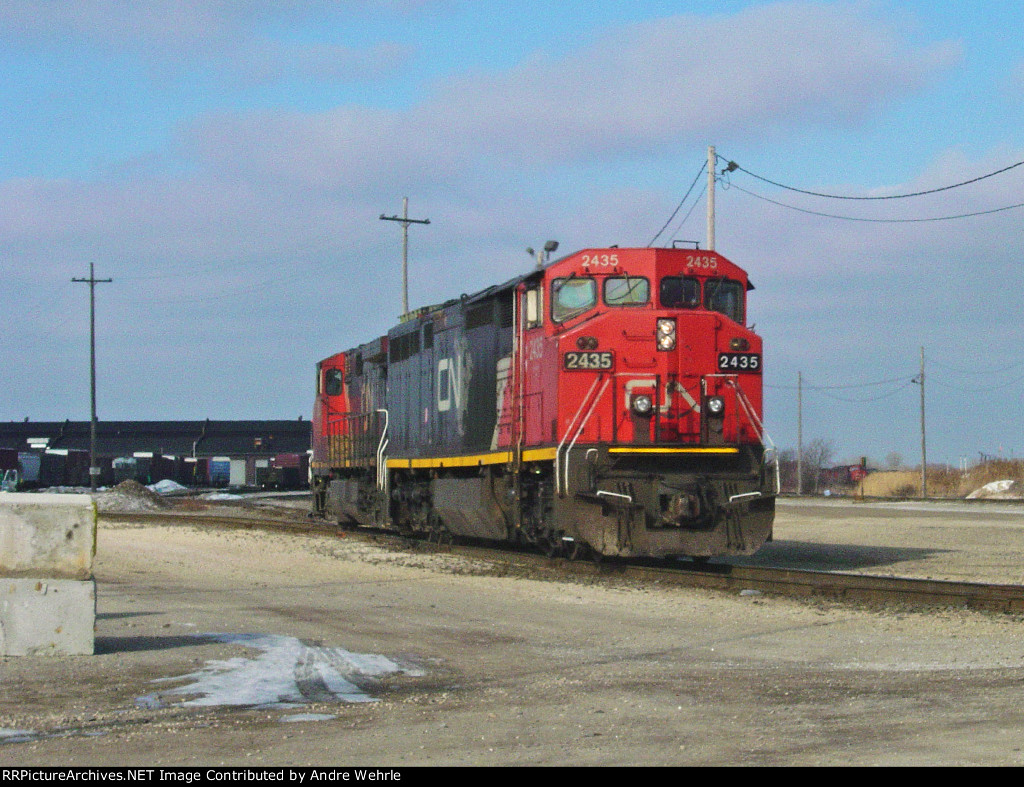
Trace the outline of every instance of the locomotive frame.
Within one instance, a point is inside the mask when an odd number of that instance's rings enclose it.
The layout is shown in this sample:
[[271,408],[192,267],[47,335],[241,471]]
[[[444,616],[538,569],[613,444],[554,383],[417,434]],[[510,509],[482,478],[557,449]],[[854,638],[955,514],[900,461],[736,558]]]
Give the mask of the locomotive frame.
[[409,313],[386,335],[317,363],[311,472],[314,514],[344,522],[389,527],[439,538],[461,536],[534,545],[551,554],[708,558],[716,555],[753,553],[770,537],[778,488],[777,461],[762,422],[762,339],[745,325],[747,291],[752,288],[745,272],[718,253],[691,249],[585,249],[487,290]]

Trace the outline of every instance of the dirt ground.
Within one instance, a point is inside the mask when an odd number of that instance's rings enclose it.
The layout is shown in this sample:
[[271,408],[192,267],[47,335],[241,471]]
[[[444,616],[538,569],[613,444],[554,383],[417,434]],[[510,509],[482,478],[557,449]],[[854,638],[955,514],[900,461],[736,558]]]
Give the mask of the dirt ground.
[[951,501],[867,501],[811,499],[783,499],[779,503],[774,540],[752,557],[729,562],[890,576],[905,576],[943,580],[1024,585],[1024,502],[994,502],[970,503]]
[[[97,656],[0,660],[0,761],[5,765],[720,765],[1016,765],[1024,760],[1024,620],[962,611],[878,611],[757,596],[594,582],[562,582],[502,577],[490,563],[450,555],[398,552],[342,534],[318,536],[110,524],[101,520],[96,569],[98,585]],[[883,573],[958,551],[941,546],[936,531],[972,531],[969,514],[930,511],[875,515],[847,507],[814,509],[784,506],[772,551],[797,563],[820,560],[840,542],[853,548],[852,566]],[[869,544],[871,532],[918,530],[924,544]],[[974,531],[1021,529],[1012,512]]]

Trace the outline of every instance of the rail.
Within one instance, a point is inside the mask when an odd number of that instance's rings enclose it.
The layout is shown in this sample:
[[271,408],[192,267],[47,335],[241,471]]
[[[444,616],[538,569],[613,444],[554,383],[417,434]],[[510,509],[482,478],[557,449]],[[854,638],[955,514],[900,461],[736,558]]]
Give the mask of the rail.
[[[471,544],[449,544],[437,547],[386,531],[368,529],[365,533],[350,531],[348,536],[375,541],[388,537],[413,549],[435,549],[495,561],[496,570],[506,577],[512,564],[520,565],[524,570],[547,574],[596,576],[612,581],[620,579],[655,583],[660,587],[672,585],[740,593],[753,590],[768,595],[809,599],[828,598],[836,602],[884,606],[891,605],[939,608],[951,607],[1019,614],[1024,612],[1024,585],[954,581],[782,568],[733,565],[726,562],[699,564],[664,561],[574,561]],[[234,516],[188,512],[108,512],[100,510],[99,522],[124,523],[146,522],[176,526],[184,525],[250,529],[255,528],[298,533],[337,534],[337,527],[322,520],[303,517],[283,518],[249,515],[239,512]]]

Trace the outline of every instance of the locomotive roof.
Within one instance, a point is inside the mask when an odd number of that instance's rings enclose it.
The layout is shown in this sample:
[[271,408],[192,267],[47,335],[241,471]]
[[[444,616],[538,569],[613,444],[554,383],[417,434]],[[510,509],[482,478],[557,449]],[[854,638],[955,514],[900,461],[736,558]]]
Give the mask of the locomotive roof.
[[[628,253],[633,254],[638,253],[651,254],[656,260],[659,255],[679,255],[688,254],[707,255],[712,254],[723,261],[746,281],[746,287],[748,291],[755,289],[746,270],[718,251],[713,250],[669,248],[665,247],[613,247],[593,247],[580,249],[545,264],[544,269],[546,271],[587,253],[600,252]],[[605,270],[606,274],[612,272]],[[599,276],[601,271],[596,271]]]
[[[470,294],[464,294],[458,298],[453,298],[441,303],[416,308],[401,316],[397,324],[388,329],[387,334],[395,333],[399,335],[415,330],[422,319],[458,304],[470,305],[516,287],[521,283],[541,277],[546,271],[585,252],[600,249],[614,249],[618,252],[649,252],[656,256],[661,253],[695,253],[714,254],[727,262],[746,276],[745,271],[719,252],[699,249],[680,249],[661,247],[591,247],[587,249],[579,249],[549,262],[526,273],[518,275],[504,282]],[[374,345],[374,354],[384,349],[380,343],[387,338],[383,336],[345,351],[345,353],[365,350],[370,345]],[[754,286],[747,276],[746,281],[746,290],[753,290]]]
[[407,323],[412,323],[421,318],[458,304],[469,305],[486,299],[500,293],[514,288],[523,282],[540,276],[544,272],[540,269],[535,269],[526,274],[519,275],[502,283],[471,294],[464,294],[460,297],[451,299],[442,303],[414,309],[401,317],[399,325],[390,329],[389,333]]

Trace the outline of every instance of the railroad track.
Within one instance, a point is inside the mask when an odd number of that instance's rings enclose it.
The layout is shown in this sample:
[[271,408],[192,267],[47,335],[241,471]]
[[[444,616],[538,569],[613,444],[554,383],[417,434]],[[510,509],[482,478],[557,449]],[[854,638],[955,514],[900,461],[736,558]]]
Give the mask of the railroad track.
[[277,517],[245,513],[236,515],[160,512],[104,513],[99,518],[111,522],[131,522],[208,527],[269,530],[299,534],[343,534],[414,551],[443,551],[494,563],[498,571],[516,569],[530,574],[551,577],[581,576],[710,589],[732,592],[811,599],[815,598],[874,606],[949,607],[1010,613],[1024,613],[1024,585],[991,584],[898,577],[889,577],[809,570],[738,566],[726,563],[694,563],[658,561],[639,562],[601,561],[577,561],[473,544],[438,545],[379,530],[341,530],[331,522],[303,517]]

